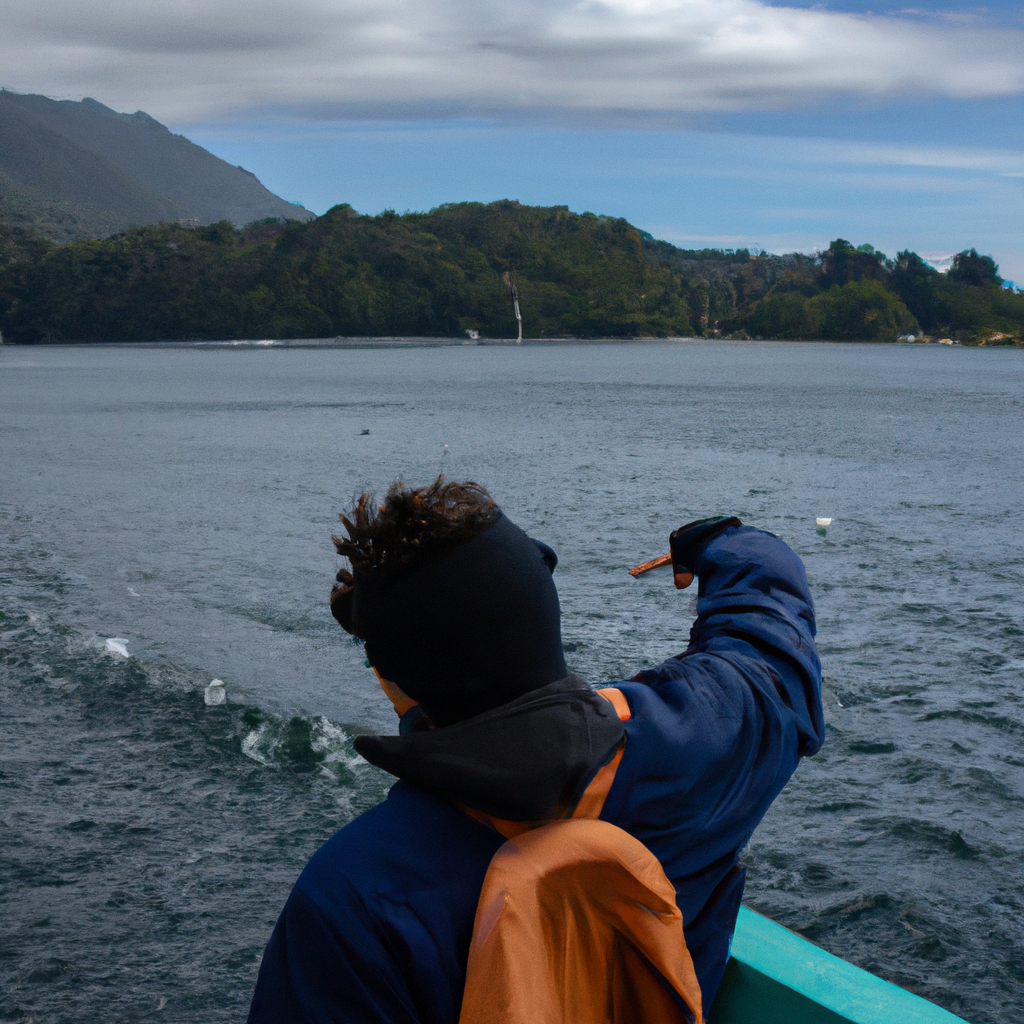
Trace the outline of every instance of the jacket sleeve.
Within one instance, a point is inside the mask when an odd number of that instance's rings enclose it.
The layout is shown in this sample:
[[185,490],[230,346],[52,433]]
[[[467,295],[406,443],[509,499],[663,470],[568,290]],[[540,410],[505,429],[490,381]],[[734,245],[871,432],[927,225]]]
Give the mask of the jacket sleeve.
[[704,521],[678,531],[672,539],[674,566],[691,570],[699,577],[697,613],[686,652],[619,685],[631,708],[625,753],[600,816],[639,838],[658,858],[675,887],[689,948],[707,1004],[713,1001],[724,967],[744,883],[738,854],[803,757],[816,752],[825,734],[820,696],[821,671],[814,643],[814,611],[803,566],[793,551],[775,536],[725,519]]
[[825,735],[820,696],[821,668],[814,640],[816,630],[814,608],[803,565],[797,555],[778,537],[731,520],[719,521],[722,528],[708,539],[704,522],[672,536],[673,557],[694,570],[699,581],[696,619],[690,631],[690,644],[683,657],[703,653],[725,656],[754,655],[768,667],[771,685],[764,687],[765,698],[782,705],[793,715],[801,757],[817,752]]
[[[699,578],[697,612],[687,651],[621,685],[634,715],[627,725],[627,750],[601,816],[625,827],[650,847],[677,885],[686,921],[701,909],[710,885],[717,885],[795,769],[800,757],[815,753],[823,740],[824,726],[820,695],[821,669],[814,643],[814,611],[802,563],[786,544],[771,534],[742,525],[728,525],[720,532],[686,548],[686,536],[676,535],[673,544],[678,563],[694,569]],[[685,879],[694,879],[693,902],[683,899]]]

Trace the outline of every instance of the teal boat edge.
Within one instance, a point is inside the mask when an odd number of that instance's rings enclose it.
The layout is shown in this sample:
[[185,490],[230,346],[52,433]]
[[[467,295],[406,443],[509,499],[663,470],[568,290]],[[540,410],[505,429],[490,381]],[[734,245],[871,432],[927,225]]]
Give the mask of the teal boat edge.
[[746,907],[741,907],[728,963],[720,991],[707,1017],[709,1024],[898,1024],[968,1024],[964,1019],[924,999],[828,953],[802,937]]

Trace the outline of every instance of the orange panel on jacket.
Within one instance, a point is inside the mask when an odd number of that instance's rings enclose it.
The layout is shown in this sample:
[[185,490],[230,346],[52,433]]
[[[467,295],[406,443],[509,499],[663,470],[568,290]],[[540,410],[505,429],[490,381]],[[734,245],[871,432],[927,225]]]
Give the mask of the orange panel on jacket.
[[701,1024],[701,992],[686,947],[674,890],[657,859],[644,845],[616,826],[595,819],[560,820],[528,831],[504,844],[493,858],[485,880],[476,915],[460,1024]]

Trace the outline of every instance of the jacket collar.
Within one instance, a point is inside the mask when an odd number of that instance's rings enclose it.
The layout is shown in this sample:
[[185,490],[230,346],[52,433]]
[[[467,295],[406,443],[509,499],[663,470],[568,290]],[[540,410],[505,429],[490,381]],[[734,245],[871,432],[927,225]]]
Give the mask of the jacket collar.
[[417,707],[405,714],[399,736],[358,736],[354,748],[369,762],[410,783],[450,800],[511,821],[537,821],[565,817],[596,772],[611,756],[625,729],[611,703],[596,693],[583,679],[572,674],[480,715],[439,729],[429,729]]

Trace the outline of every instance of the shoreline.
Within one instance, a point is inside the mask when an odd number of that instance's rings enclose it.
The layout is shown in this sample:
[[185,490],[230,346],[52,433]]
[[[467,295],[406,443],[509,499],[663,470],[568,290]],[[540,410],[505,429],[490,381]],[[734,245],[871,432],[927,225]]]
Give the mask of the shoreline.
[[568,337],[524,338],[520,343],[514,339],[467,339],[421,336],[383,336],[285,339],[115,341],[71,341],[22,343],[2,342],[2,348],[23,349],[64,347],[68,348],[177,349],[245,350],[318,349],[412,349],[416,348],[491,347],[507,348],[606,345],[667,345],[690,344],[746,346],[769,345],[824,345],[913,346],[1007,349],[1024,348],[1018,343],[991,344],[942,341],[894,341],[815,339],[707,338],[691,336],[627,338],[615,337],[587,338]]

